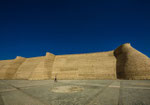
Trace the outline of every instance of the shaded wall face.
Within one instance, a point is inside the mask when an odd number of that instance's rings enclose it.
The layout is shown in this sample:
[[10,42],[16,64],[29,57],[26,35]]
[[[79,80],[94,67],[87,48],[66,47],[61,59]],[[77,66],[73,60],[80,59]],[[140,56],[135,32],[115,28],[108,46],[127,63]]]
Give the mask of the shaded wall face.
[[127,54],[124,50],[123,46],[122,46],[118,48],[114,51],[114,55],[116,58],[116,74],[118,79],[122,79],[126,78],[126,72],[125,68],[127,60]]
[[140,52],[130,46],[130,44],[125,44],[117,48],[114,52],[114,54],[117,60],[116,67],[117,67],[116,70],[118,79],[150,79],[150,59],[146,56]]
[[55,57],[55,60],[53,65],[52,78],[55,78],[55,76],[59,79],[116,79],[116,59],[113,54],[113,51],[109,51],[111,52],[95,53],[87,54],[83,54],[65,55],[59,55]]

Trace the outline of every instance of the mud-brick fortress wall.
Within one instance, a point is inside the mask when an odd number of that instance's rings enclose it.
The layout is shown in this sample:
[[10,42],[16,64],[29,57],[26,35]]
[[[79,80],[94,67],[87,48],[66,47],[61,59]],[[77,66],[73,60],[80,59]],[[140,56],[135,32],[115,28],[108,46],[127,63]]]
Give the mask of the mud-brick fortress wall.
[[52,66],[54,61],[55,55],[54,55],[50,53],[46,53],[46,56],[39,57],[27,58],[20,57],[16,57],[16,59],[12,60],[6,60],[0,61],[0,79],[25,79],[34,80],[49,79],[51,78]]
[[53,65],[52,78],[56,77],[55,76],[59,79],[116,79],[116,60],[114,56],[113,51],[109,51],[111,52],[92,53],[86,54],[82,54],[64,55],[59,55],[55,57],[55,60]]
[[116,68],[117,78],[122,79],[150,79],[150,59],[145,55],[138,51],[134,48],[128,43],[126,44],[124,44],[118,47],[114,52],[114,54],[117,60],[116,64]]
[[128,43],[127,43],[120,46],[114,50],[112,51],[105,52],[91,53],[83,54],[61,55],[55,55],[47,52],[45,56],[28,58],[20,57],[19,56],[12,60],[1,60],[0,63],[0,79],[20,79],[37,80],[50,79],[54,79],[55,77],[58,79],[150,79],[150,59],[145,55],[135,49]]

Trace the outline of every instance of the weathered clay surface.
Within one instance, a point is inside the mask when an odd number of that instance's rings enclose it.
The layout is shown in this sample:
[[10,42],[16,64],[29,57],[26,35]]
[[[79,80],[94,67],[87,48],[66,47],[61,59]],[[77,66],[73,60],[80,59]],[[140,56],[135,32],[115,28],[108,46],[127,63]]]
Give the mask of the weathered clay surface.
[[108,51],[110,52],[91,53],[87,54],[82,54],[64,55],[59,55],[55,57],[55,60],[53,65],[52,78],[55,78],[55,76],[59,79],[116,79],[116,60],[113,54],[113,51]]
[[37,80],[46,79],[50,79],[51,75],[53,62],[55,57],[56,56],[50,53],[47,53],[46,56],[39,57],[27,58],[20,57],[16,57],[16,59],[12,60],[6,60],[0,61],[0,79],[22,79]]
[[92,53],[83,54],[61,55],[55,55],[47,52],[45,56],[29,58],[19,57],[19,56],[12,60],[1,60],[0,63],[0,79],[25,79],[32,80],[53,79],[55,78],[60,79],[150,79],[150,59],[142,53],[131,47],[129,43],[122,45],[113,51],[104,52]]
[[138,51],[132,47],[131,46],[128,42],[127,44],[122,45],[119,47],[114,51],[114,55],[115,55],[117,59],[117,64],[116,62],[117,66],[116,70],[117,72],[117,76],[118,78],[127,79],[150,79],[150,59],[145,55]]

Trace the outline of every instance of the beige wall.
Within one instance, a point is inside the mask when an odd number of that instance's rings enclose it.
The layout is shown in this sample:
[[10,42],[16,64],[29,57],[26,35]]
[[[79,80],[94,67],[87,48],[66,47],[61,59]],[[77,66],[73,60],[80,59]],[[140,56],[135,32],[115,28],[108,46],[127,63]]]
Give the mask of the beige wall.
[[55,57],[55,60],[53,65],[52,78],[55,78],[55,76],[59,79],[116,79],[116,60],[113,54],[113,51],[109,51],[111,52],[92,53],[86,54],[82,54],[64,55],[59,55]]
[[46,53],[46,56],[29,58],[17,57],[16,59],[12,60],[8,60],[0,61],[0,79],[27,79],[31,80],[46,79],[54,79],[55,75],[57,75],[57,78],[60,79],[116,79],[116,60],[113,54],[113,50],[109,52],[93,53],[83,54],[63,55],[58,55],[56,56],[50,53]]
[[55,57],[56,56],[50,53],[47,53],[46,56],[37,57],[27,58],[20,57],[16,57],[16,59],[10,60],[6,60],[0,61],[0,79],[28,79],[32,80],[45,79],[50,79],[51,75],[53,62]]
[[13,60],[4,60],[0,61],[0,79],[5,79],[6,77],[6,73],[11,64]]
[[118,79],[116,78],[123,79],[150,79],[150,59],[146,56],[132,47],[129,43],[122,45],[113,51],[104,52],[92,53],[82,54],[60,55],[54,55],[50,53],[46,53],[46,55],[45,56],[37,57],[30,58],[16,57],[16,59],[10,60],[1,60],[0,63],[0,79],[24,79],[35,80],[50,79],[54,79],[55,77],[58,79]]
[[121,79],[150,79],[150,59],[145,55],[135,49],[128,43],[123,45],[122,45],[118,47],[115,51],[114,55],[116,56],[117,60],[117,67],[116,69],[118,78]]
[[[16,73],[14,79],[27,79],[31,77],[33,72],[35,72],[36,68],[37,70],[38,64],[39,66],[42,61],[43,63],[44,57],[34,57],[32,58],[26,58],[26,60],[21,64]],[[40,67],[38,67],[42,69],[44,68]]]
[[48,79],[52,78],[51,77],[52,68],[55,56],[56,55],[54,55],[50,53],[46,53],[46,56],[40,59],[39,58],[39,63],[38,64],[31,74],[28,79],[33,80]]

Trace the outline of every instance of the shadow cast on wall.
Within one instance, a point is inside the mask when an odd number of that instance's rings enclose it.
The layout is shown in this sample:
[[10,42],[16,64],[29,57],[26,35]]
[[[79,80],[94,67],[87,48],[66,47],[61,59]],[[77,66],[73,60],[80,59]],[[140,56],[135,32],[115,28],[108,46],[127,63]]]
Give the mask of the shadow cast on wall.
[[125,43],[127,44],[124,44],[120,46],[116,49],[114,51],[114,55],[116,58],[117,59],[116,64],[116,74],[118,79],[150,79],[150,59],[145,55],[138,51],[132,47],[131,47],[130,43]]

